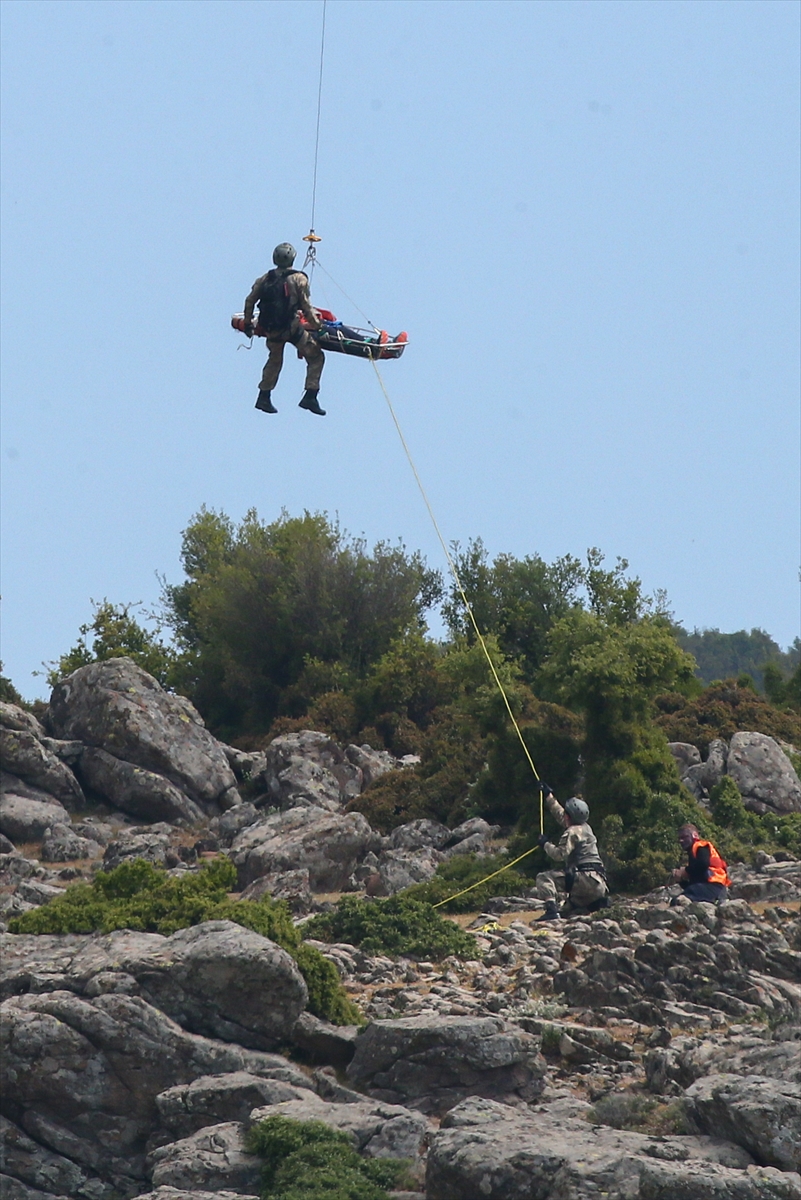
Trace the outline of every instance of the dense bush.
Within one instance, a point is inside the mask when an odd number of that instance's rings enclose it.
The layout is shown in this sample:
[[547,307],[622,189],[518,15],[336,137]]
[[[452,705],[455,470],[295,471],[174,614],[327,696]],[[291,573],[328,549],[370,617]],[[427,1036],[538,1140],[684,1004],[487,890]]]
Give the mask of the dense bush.
[[177,660],[176,651],[160,639],[161,625],[157,621],[155,630],[139,623],[131,611],[142,606],[129,604],[115,605],[105,599],[99,603],[93,603],[93,620],[80,626],[78,640],[75,646],[52,665],[47,677],[49,683],[53,685],[77,669],[90,663],[118,657],[128,657],[166,687],[172,683]]
[[797,639],[793,647],[786,652],[782,652],[778,644],[763,630],[756,628],[727,633],[714,629],[694,630],[691,634],[679,627],[675,633],[680,646],[695,657],[697,678],[707,684],[748,674],[760,689],[767,682],[766,667],[771,666],[780,680],[798,668],[801,639]]
[[404,894],[382,900],[373,900],[350,896],[343,896],[333,912],[314,916],[304,927],[305,936],[329,942],[344,942],[358,946],[369,953],[408,957],[420,960],[440,960],[450,955],[474,959],[479,955],[475,939],[452,922],[442,917],[430,904]]
[[308,986],[310,1012],[338,1024],[358,1023],[362,1018],[343,990],[336,968],[313,948],[303,944],[286,905],[267,896],[258,901],[232,900],[227,893],[236,883],[236,869],[228,858],[221,857],[180,878],[170,877],[165,871],[139,858],[122,864],[110,872],[98,872],[91,884],[77,882],[65,890],[64,895],[9,922],[11,933],[50,934],[108,932],[125,928],[168,935],[182,928],[211,920],[231,920],[276,942],[294,958]]
[[763,733],[801,748],[801,714],[788,710],[781,710],[746,686],[733,679],[712,684],[693,700],[670,692],[656,698],[657,715],[656,724],[664,733],[669,741],[682,741],[696,745],[705,754],[712,739],[721,738],[728,741],[736,731],[751,731]]
[[402,1182],[408,1168],[404,1161],[388,1158],[363,1158],[358,1155],[348,1134],[331,1128],[319,1121],[299,1121],[276,1114],[250,1127],[245,1136],[245,1149],[264,1160],[262,1200],[389,1200],[386,1188],[395,1188]]
[[378,543],[370,553],[362,540],[351,538],[324,514],[283,515],[267,524],[251,510],[238,526],[223,514],[201,509],[184,532],[181,557],[186,581],[164,589],[165,620],[172,628],[183,653],[176,679],[212,726],[229,737],[265,732],[276,715],[300,717],[320,694],[348,687],[349,680],[360,680],[400,636],[421,629],[425,610],[440,596],[439,573],[427,570],[420,554],[407,554],[404,547]]

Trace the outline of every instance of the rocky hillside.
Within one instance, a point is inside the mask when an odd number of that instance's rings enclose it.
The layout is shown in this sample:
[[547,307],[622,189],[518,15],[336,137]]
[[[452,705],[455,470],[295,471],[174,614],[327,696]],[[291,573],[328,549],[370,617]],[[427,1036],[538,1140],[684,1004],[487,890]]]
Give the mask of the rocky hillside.
[[[801,983],[801,864],[788,852],[732,866],[732,900],[720,907],[671,900],[667,887],[643,897],[613,897],[613,907],[592,917],[539,925],[531,888],[491,900],[487,911],[458,919],[476,935],[471,956],[403,957],[348,943],[305,942],[333,963],[364,1024],[332,1025],[309,1012],[309,983],[294,955],[263,934],[228,919],[202,921],[168,934],[121,929],[56,934],[2,933],[2,1187],[9,1200],[254,1197],[262,1190],[262,1165],[247,1134],[277,1114],[343,1130],[364,1160],[399,1158],[411,1163],[402,1195],[439,1200],[637,1200],[801,1198]],[[413,821],[384,836],[347,805],[379,776],[414,763],[310,731],[282,735],[261,752],[243,753],[212,738],[194,709],[125,658],[80,668],[56,687],[43,723],[15,705],[2,704],[0,912],[4,926],[59,899],[71,884],[141,858],[165,870],[169,879],[190,879],[218,855],[234,861],[241,899],[284,898],[301,929],[309,913],[330,911],[335,893],[389,897],[427,879],[455,856],[498,852],[498,830],[477,817],[452,830],[431,820]],[[801,812],[801,786],[785,752],[765,735],[742,733],[710,746],[705,761],[694,745],[671,746],[686,784],[701,802],[728,775],[753,813]]]

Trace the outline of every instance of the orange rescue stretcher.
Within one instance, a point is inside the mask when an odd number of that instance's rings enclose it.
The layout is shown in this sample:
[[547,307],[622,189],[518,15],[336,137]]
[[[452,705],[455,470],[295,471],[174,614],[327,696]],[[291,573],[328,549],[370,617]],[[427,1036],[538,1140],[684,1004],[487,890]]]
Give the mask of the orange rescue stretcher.
[[[323,323],[320,331],[307,330],[323,349],[364,358],[381,359],[400,358],[408,342],[408,335],[403,331],[393,338],[384,330],[366,330],[344,325],[330,310],[316,309]],[[244,313],[239,313],[231,317],[231,326],[239,332],[245,333]],[[256,321],[254,335],[267,338],[267,333]],[[306,325],[304,318],[298,314],[302,325]]]

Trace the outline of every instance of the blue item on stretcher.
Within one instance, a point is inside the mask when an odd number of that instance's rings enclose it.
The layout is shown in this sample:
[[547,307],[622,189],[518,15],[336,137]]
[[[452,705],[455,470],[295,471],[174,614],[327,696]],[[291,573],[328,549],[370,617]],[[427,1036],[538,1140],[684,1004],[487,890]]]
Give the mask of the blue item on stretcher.
[[408,340],[407,334],[403,332],[393,339],[384,331],[369,331],[347,326],[340,321],[323,319],[322,329],[313,334],[322,349],[359,357],[376,359],[399,358],[403,352]]

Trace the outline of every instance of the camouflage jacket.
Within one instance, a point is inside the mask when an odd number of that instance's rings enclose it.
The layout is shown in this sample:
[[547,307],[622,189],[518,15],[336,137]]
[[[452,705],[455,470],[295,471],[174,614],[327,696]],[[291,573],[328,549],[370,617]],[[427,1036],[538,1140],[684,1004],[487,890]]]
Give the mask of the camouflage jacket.
[[[598,850],[596,838],[589,823],[567,825],[557,844],[547,841],[544,848],[549,857],[564,863],[568,870],[591,869],[603,870],[603,864]],[[565,811],[552,794],[545,799],[550,812],[560,824],[564,825],[566,820]]]

